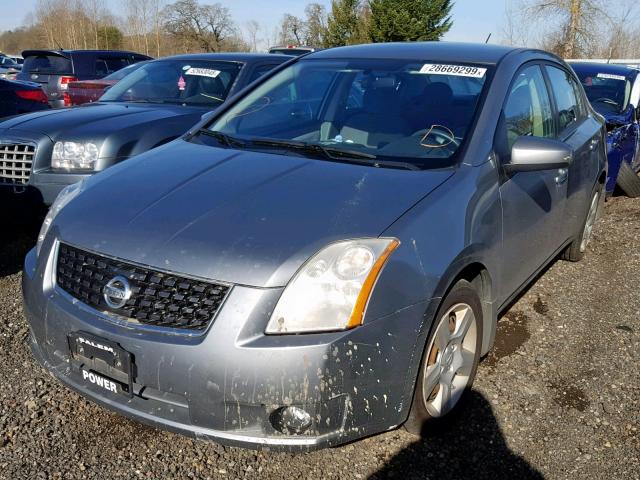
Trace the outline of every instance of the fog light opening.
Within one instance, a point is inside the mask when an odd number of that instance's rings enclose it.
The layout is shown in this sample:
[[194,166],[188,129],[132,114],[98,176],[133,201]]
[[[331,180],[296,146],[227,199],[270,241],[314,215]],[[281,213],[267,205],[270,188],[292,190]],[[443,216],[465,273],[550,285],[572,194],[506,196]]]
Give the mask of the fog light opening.
[[304,433],[308,430],[312,423],[312,419],[310,414],[301,408],[293,406],[279,408],[272,412],[269,419],[274,429],[278,430],[282,433],[292,435],[299,435]]

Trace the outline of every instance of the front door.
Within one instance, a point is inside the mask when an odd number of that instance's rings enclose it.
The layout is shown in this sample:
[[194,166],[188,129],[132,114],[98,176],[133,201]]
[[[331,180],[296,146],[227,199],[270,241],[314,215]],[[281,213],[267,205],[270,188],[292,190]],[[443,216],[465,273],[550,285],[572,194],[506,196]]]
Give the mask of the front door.
[[[503,262],[501,299],[505,300],[535,273],[554,253],[563,234],[569,172],[564,168],[531,172],[503,173],[500,191],[503,213]],[[509,161],[513,144],[521,136],[556,138],[556,125],[551,100],[540,65],[532,64],[522,68],[515,77],[504,105],[495,140],[495,150],[501,164]]]

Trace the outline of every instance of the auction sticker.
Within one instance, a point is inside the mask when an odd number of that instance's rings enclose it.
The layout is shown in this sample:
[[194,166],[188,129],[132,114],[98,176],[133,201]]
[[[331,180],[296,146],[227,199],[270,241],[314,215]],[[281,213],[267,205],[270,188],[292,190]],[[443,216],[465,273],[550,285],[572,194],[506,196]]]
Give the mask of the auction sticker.
[[460,65],[440,64],[424,64],[418,73],[426,74],[445,75],[468,77],[475,78],[484,78],[487,68]]
[[622,81],[626,81],[626,77],[621,75],[610,74],[604,73],[598,73],[596,78],[609,79]]
[[213,69],[201,68],[191,67],[184,73],[187,75],[192,75],[209,77],[213,78],[217,77],[220,73],[220,71],[218,70]]

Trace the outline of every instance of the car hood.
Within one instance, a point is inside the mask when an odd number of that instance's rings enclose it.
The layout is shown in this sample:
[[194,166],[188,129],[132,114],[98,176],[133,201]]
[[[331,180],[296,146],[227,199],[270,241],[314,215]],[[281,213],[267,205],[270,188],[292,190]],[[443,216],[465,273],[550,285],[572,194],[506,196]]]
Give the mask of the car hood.
[[[62,137],[66,140],[98,140],[104,138],[114,131],[126,130],[135,127],[169,118],[184,116],[193,116],[197,118],[207,110],[199,107],[185,107],[178,105],[143,104],[129,103],[97,103],[71,108],[50,110],[23,115],[0,122],[0,129],[17,129],[46,135],[55,141]],[[190,125],[186,124],[185,131]]]
[[108,255],[165,270],[224,282],[261,287],[284,286],[301,265],[313,254],[330,242],[357,237],[376,237],[417,202],[453,174],[453,169],[414,171],[378,168],[290,156],[217,148],[193,144],[180,139],[109,169],[88,180],[84,191],[63,209],[52,228],[62,241]]

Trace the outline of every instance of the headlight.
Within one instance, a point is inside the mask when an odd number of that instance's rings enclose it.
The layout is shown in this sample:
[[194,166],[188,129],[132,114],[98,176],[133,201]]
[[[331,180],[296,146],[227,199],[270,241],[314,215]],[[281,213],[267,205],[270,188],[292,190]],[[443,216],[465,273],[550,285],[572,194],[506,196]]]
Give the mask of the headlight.
[[343,241],[329,245],[311,258],[296,274],[285,289],[273,313],[265,333],[272,334],[333,331],[349,329],[361,325],[369,298],[380,272],[390,255],[399,245],[399,240],[386,238],[377,239],[373,238]]
[[37,240],[36,249],[37,255],[39,255],[42,244],[53,221],[59,212],[74,198],[81,192],[84,184],[82,181],[66,187],[61,191],[47,213],[40,230]]
[[56,142],[53,149],[52,160],[52,167],[56,169],[63,169],[70,170],[74,169],[93,170],[98,158],[99,150],[96,144],[89,142],[84,143],[78,142],[64,141],[66,142]]

